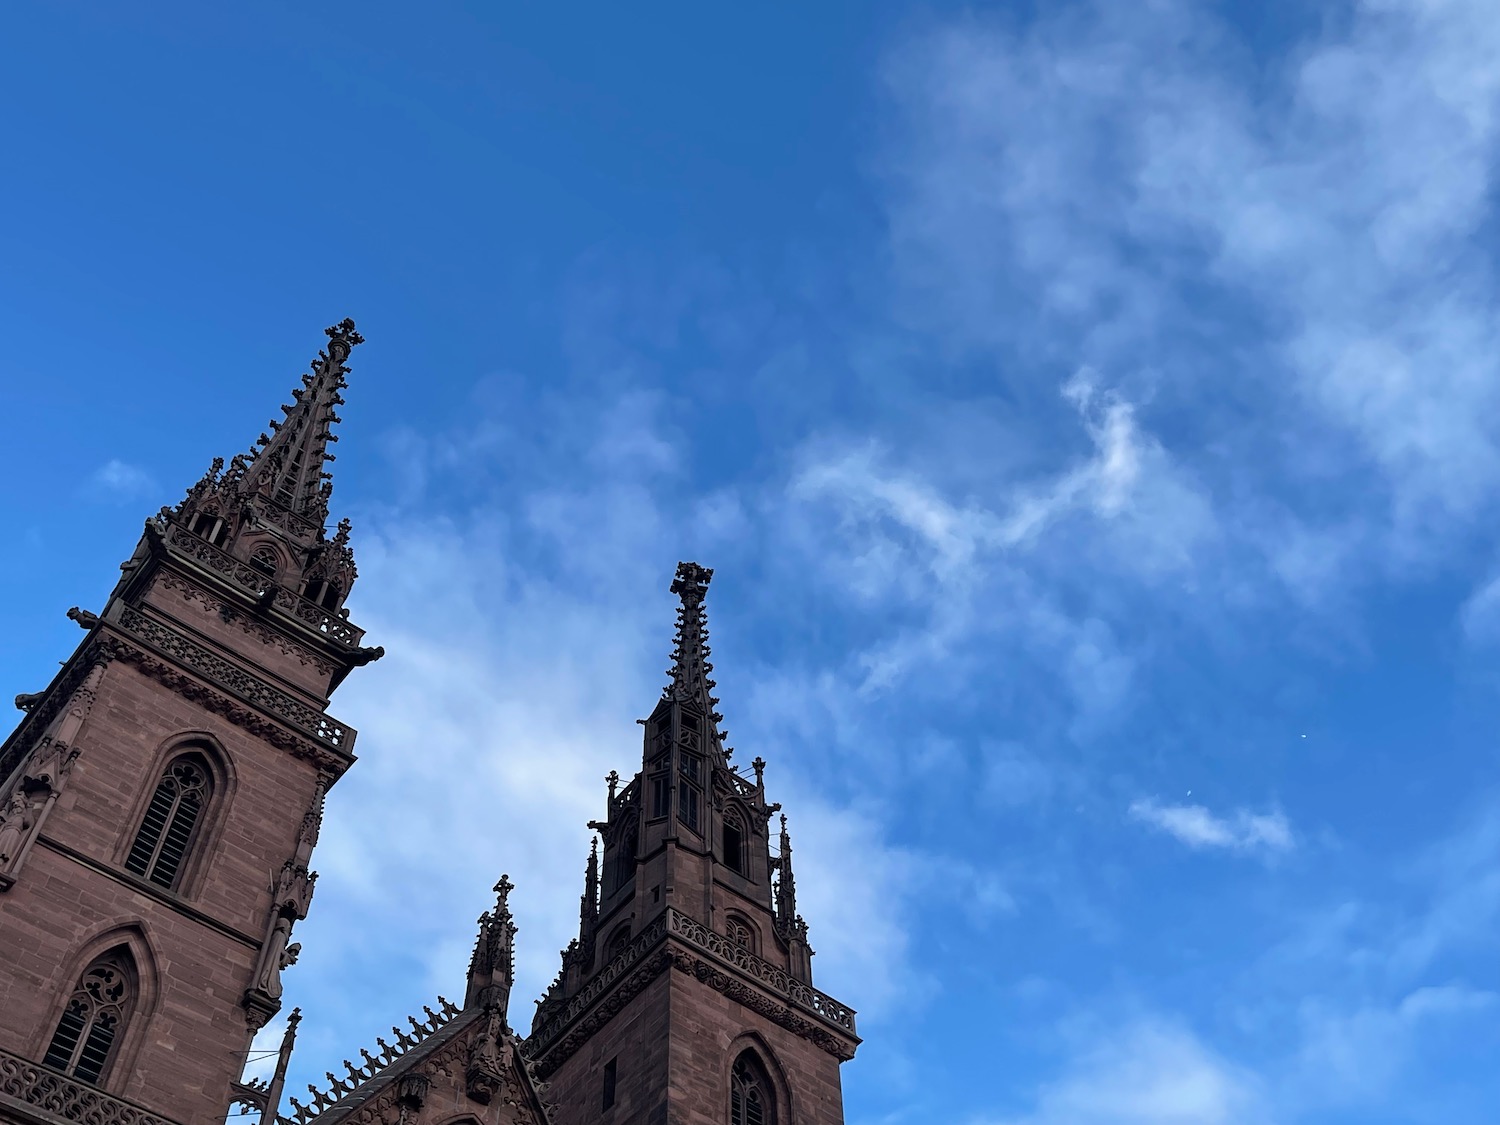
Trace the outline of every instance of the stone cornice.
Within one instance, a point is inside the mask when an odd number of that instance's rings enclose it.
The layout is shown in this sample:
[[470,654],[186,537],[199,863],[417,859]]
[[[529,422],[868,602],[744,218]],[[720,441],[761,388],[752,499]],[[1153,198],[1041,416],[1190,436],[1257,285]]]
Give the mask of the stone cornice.
[[[185,527],[174,523],[162,538],[174,560],[194,564],[194,569],[206,571],[253,601],[266,585],[265,577],[245,563],[219,549]],[[310,632],[330,644],[333,649],[356,650],[365,632],[342,616],[334,614],[282,587],[276,587],[271,602],[298,631]]]
[[22,1119],[53,1125],[58,1122],[76,1122],[85,1125],[180,1125],[171,1119],[152,1112],[128,1100],[111,1095],[89,1084],[72,1079],[0,1048],[0,1108],[9,1109],[12,1104]]
[[[318,761],[320,768],[340,775],[352,761],[353,730],[191,640],[183,634],[129,606],[111,623],[123,635],[102,637],[99,646],[116,658],[127,662],[181,694],[222,715],[281,748]],[[308,737],[299,739],[293,731]]]
[[656,978],[669,969],[681,971],[843,1060],[851,1059],[860,1041],[854,1030],[854,1011],[736,945],[692,919],[669,907],[576,994],[536,1027],[523,1045],[542,1078],[551,1074]]

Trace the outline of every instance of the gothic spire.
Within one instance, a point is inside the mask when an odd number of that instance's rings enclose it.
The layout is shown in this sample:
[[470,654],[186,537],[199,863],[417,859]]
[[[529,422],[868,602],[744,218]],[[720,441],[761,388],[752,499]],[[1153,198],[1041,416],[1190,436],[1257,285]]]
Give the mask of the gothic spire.
[[713,571],[692,562],[679,562],[670,590],[680,598],[670,680],[663,693],[664,700],[695,707],[704,717],[715,748],[727,759],[733,752],[723,747],[728,734],[717,728],[723,717],[715,709],[720,700],[711,693],[716,685],[710,674],[713,670],[704,602]]
[[581,897],[580,908],[580,945],[591,958],[598,917],[599,872],[598,839],[596,835],[591,844],[591,849],[586,870],[585,889]]
[[515,886],[504,873],[493,889],[498,897],[494,910],[485,912],[478,920],[479,930],[470,965],[465,1007],[477,1006],[488,1007],[498,1004],[503,1012],[513,979],[515,925],[508,904],[509,893]]
[[274,436],[262,434],[257,444],[261,446],[245,470],[252,491],[286,509],[323,523],[327,515],[327,501],[331,491],[331,475],[324,470],[324,463],[335,459],[326,447],[339,439],[330,430],[340,420],[335,409],[345,401],[339,393],[346,385],[346,363],[353,348],[364,341],[348,317],[325,331],[330,343],[312,363],[310,372],[302,377],[302,386],[292,391],[293,404],[281,406],[285,419],[269,423]]
[[779,856],[776,861],[778,876],[776,886],[775,902],[777,927],[785,933],[789,932],[802,922],[797,912],[795,881],[792,866],[792,850],[787,823],[787,815],[781,814],[780,822]]

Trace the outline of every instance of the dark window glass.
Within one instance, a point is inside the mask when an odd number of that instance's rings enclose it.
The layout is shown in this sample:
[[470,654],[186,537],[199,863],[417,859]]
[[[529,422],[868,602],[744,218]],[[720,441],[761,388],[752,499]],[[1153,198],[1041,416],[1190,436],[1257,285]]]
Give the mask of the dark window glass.
[[603,1073],[602,1102],[602,1109],[611,1109],[615,1102],[617,1075],[617,1059],[611,1059],[605,1065]]
[[700,832],[700,796],[697,790],[691,786],[685,784],[680,786],[679,807],[680,820],[691,830],[695,832]]
[[726,818],[723,827],[723,851],[725,864],[732,870],[743,874],[746,868],[744,850],[744,837],[742,827],[738,819],[731,816]]
[[683,776],[695,784],[701,784],[702,760],[698,755],[684,752],[679,754],[679,768]]
[[637,837],[634,829],[623,832],[616,846],[612,871],[610,894],[633,881],[636,863]]
[[175,759],[157,785],[125,862],[126,869],[168,889],[175,886],[184,860],[195,835],[208,795],[208,777],[206,768],[192,756]]
[[652,805],[652,818],[663,817],[668,814],[670,797],[670,779],[667,773],[651,777]]

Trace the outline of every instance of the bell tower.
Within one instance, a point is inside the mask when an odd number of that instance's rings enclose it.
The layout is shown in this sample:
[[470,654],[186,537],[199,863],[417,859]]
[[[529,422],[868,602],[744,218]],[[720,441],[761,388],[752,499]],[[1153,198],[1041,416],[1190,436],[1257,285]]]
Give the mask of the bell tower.
[[842,1125],[840,1066],[858,1047],[853,1011],[814,988],[807,928],[797,911],[791,847],[784,815],[771,827],[780,806],[766,801],[765,762],[757,757],[747,778],[732,764],[715,698],[704,605],[712,570],[682,562],[671,588],[681,601],[669,684],[644,723],[642,767],[622,789],[618,774],[609,775],[606,819],[590,823],[604,841],[589,852],[578,937],[563,951],[561,971],[538,1006],[525,1049],[554,1106],[554,1125]]
[[281,972],[297,958],[292,928],[308,911],[316,876],[310,869],[326,792],[352,763],[355,732],[326,713],[331,693],[352,669],[379,657],[341,607],[356,576],[347,520],[327,532],[332,432],[352,350],[363,341],[351,320],[327,329],[328,344],[251,452],[218,461],[177,506],[154,515],[101,611],[69,610],[86,635],[47,687],[15,700],[25,715],[0,754],[0,1122],[131,1121],[152,1125],[220,1120],[241,1089],[235,1083],[253,1036],[281,1007]]

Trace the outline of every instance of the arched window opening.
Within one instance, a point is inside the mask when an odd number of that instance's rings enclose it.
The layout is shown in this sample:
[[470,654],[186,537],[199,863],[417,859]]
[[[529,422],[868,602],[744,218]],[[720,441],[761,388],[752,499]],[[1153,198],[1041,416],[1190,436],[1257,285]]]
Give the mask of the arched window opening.
[[722,843],[723,859],[726,866],[737,873],[743,874],[747,873],[745,841],[746,836],[742,822],[737,814],[731,811],[725,814],[722,830]]
[[90,1083],[97,1083],[106,1072],[135,998],[134,973],[128,954],[119,949],[105,955],[86,970],[68,1001],[43,1058],[44,1065]]
[[339,584],[327,581],[317,581],[310,584],[305,595],[307,599],[328,610],[337,610],[342,592]]
[[701,801],[699,791],[691,785],[685,784],[680,786],[679,801],[679,819],[684,826],[695,833],[700,833],[700,815]]
[[171,762],[158,783],[125,861],[126,869],[163,887],[172,888],[176,886],[186,857],[200,825],[211,792],[208,767],[198,754],[187,754]]
[[729,915],[726,924],[726,934],[732,943],[752,954],[756,953],[755,933],[750,924],[744,919],[735,915]]
[[628,829],[622,832],[616,844],[609,882],[609,893],[613,893],[624,887],[633,883],[637,856],[637,832],[633,829]]
[[632,935],[630,925],[622,925],[612,933],[607,944],[607,959],[611,959],[623,952],[629,944]]
[[215,512],[197,512],[193,517],[188,529],[215,545],[221,545],[227,533],[227,527],[224,520]]
[[745,1051],[735,1063],[731,1074],[730,1125],[775,1125],[775,1107],[773,1089],[765,1069],[753,1052]]
[[275,550],[268,546],[262,546],[253,553],[249,563],[251,567],[265,576],[275,579],[278,567],[278,560]]

